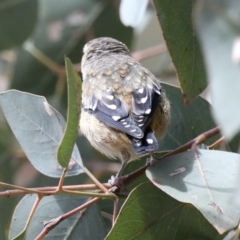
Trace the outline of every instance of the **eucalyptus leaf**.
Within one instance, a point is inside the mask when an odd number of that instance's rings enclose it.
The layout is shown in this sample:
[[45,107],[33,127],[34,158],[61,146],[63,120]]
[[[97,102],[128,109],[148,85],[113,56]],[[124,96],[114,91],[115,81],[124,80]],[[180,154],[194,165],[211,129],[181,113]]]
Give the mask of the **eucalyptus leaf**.
[[157,186],[171,196],[179,201],[192,204],[199,209],[209,222],[215,226],[220,233],[235,227],[238,223],[240,218],[240,210],[235,198],[239,184],[238,180],[240,165],[240,158],[239,154],[229,152],[208,150],[202,150],[198,149],[198,157],[191,151],[186,152],[167,157],[147,169],[146,173],[149,179]]
[[[169,98],[171,105],[171,122],[169,126],[165,137],[161,140],[160,145],[160,151],[174,149],[189,141],[193,139],[199,135],[217,126],[212,118],[210,108],[210,104],[206,100],[201,97],[197,97],[186,107],[182,98],[180,88],[176,87],[166,84],[162,84],[168,98]],[[210,141],[206,141],[207,144],[213,140],[211,139]]]
[[57,153],[58,162],[59,162],[61,166],[66,168],[69,164],[74,146],[76,141],[76,139],[78,132],[80,116],[81,96],[81,81],[79,76],[71,62],[70,59],[66,58],[65,61],[66,69],[67,73],[68,91],[68,107],[67,122],[63,138],[59,146]]
[[195,22],[196,28],[203,50],[210,87],[211,96],[213,104],[213,114],[216,121],[220,126],[225,137],[230,140],[234,135],[238,133],[240,129],[240,114],[236,114],[239,112],[240,96],[240,69],[239,65],[240,61],[240,41],[239,37],[240,33],[240,23],[239,19],[240,7],[238,0],[234,0],[230,1],[226,0],[217,1],[211,0],[197,1],[196,7]]
[[[63,221],[54,228],[44,239],[66,239],[73,240],[77,239],[81,240],[89,239],[93,240],[104,239],[107,233],[105,226],[97,206],[96,204],[83,211],[81,211]],[[25,232],[21,233],[25,240],[30,240],[35,239],[44,227],[43,222],[48,222],[59,217],[64,214],[85,203],[89,199],[84,197],[72,196],[59,195],[55,196],[44,197],[41,201],[37,208],[29,225]],[[18,235],[24,228],[30,212],[33,205],[36,199],[36,195],[27,195],[21,200],[15,210],[13,215],[9,233],[9,239],[11,239]]]
[[[39,96],[14,90],[11,90],[0,94],[0,104],[3,110],[3,112],[12,130],[30,161],[37,170],[46,175],[52,177],[60,177],[63,171],[62,167],[58,164],[57,157],[57,150],[63,135],[65,127],[65,122],[61,114],[49,105],[44,97]],[[67,172],[67,176],[77,175],[83,172],[79,165],[83,164],[82,163],[81,157],[76,145],[75,145],[70,163]]]
[[198,40],[194,33],[193,28],[192,21],[192,17],[193,1],[185,0],[170,2],[167,0],[153,0],[158,16],[159,20],[168,49],[176,69],[178,79],[180,83],[184,100],[186,105],[193,99],[196,97],[206,88],[207,84],[205,69],[203,59]]
[[190,204],[180,202],[171,197],[151,184],[147,183],[141,185],[133,190],[125,202],[117,218],[114,226],[105,240],[114,240],[119,239],[123,240],[136,239],[140,240],[153,239],[169,239],[173,240],[186,239],[197,239],[212,240],[219,236],[217,232],[196,208]]

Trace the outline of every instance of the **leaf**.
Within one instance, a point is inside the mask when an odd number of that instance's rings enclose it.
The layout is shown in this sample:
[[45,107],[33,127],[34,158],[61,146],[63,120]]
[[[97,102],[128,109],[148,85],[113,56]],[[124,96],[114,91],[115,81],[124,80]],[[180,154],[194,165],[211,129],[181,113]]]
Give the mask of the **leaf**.
[[71,158],[72,153],[75,143],[78,132],[79,122],[80,116],[81,94],[81,82],[80,78],[78,74],[75,70],[71,62],[67,57],[65,60],[66,69],[67,73],[68,87],[68,107],[67,122],[66,127],[63,138],[60,145],[59,146],[57,154],[58,161],[61,166],[65,168],[67,167]]
[[236,0],[231,1],[225,0],[214,2],[216,1],[198,1],[196,7],[195,23],[197,32],[203,49],[208,75],[208,79],[210,84],[211,96],[213,104],[213,114],[216,121],[221,127],[224,136],[229,140],[240,131],[240,115],[235,113],[239,112],[240,94],[239,95],[240,88],[240,70],[239,66],[240,58],[240,40],[239,36],[240,32],[239,16],[240,6],[238,1]]
[[[14,90],[11,90],[0,94],[0,103],[4,114],[13,132],[30,161],[37,170],[46,175],[52,177],[60,177],[63,169],[59,165],[57,161],[57,150],[63,135],[63,133],[65,126],[65,122],[62,116],[53,108],[49,105],[44,97],[34,95]],[[67,176],[71,176],[79,174],[83,172],[79,165],[82,165],[80,153],[75,145],[72,157],[74,160],[70,162],[69,168],[67,172]]]
[[196,97],[206,88],[207,84],[205,69],[203,62],[203,58],[200,49],[198,41],[193,31],[192,20],[192,11],[193,1],[185,0],[171,2],[171,3],[167,0],[153,0],[158,16],[159,20],[167,46],[171,56],[177,72],[177,76],[181,86],[182,92],[186,106],[192,100]]
[[134,239],[142,240],[149,239],[169,239],[173,240],[184,239],[198,239],[211,240],[218,236],[217,231],[213,228],[196,208],[189,204],[179,202],[158,189],[151,184],[142,184],[131,192],[121,210],[113,228],[107,236],[106,240],[112,240],[119,239],[123,240]]
[[[169,99],[171,103],[171,122],[168,128],[166,135],[160,143],[160,151],[174,149],[189,141],[193,139],[204,132],[216,127],[211,115],[209,103],[201,97],[197,97],[189,106],[185,107],[179,88],[166,84],[162,84],[162,85],[166,92],[166,94]],[[205,142],[209,143],[212,141],[207,141]]]
[[6,239],[2,225],[2,220],[0,216],[0,238],[1,240],[5,240]]
[[[95,240],[102,239],[106,236],[107,232],[102,219],[99,211],[96,204],[90,207],[83,212],[80,212],[70,217],[63,221],[58,225],[47,235],[46,239],[66,239],[73,240],[77,239],[81,240],[90,239]],[[81,197],[73,196],[57,195],[59,196],[54,196],[44,197],[41,201],[25,234],[26,240],[31,240],[36,238],[38,234],[43,230],[43,221],[49,221],[58,217],[85,203],[89,199]],[[25,225],[31,209],[36,198],[36,195],[27,195],[21,200],[15,210],[13,215],[9,233],[9,239],[11,239],[18,235],[21,232]]]
[[38,0],[27,0],[23,1],[19,0],[2,0],[0,3],[0,50],[1,50],[17,46],[24,42],[29,36],[33,30],[36,24],[38,16]]
[[239,183],[237,182],[238,178],[240,166],[239,155],[234,153],[221,151],[199,150],[199,159],[196,158],[192,151],[182,153],[165,158],[157,163],[153,166],[149,167],[146,173],[149,179],[157,186],[171,196],[180,201],[192,204],[199,209],[208,220],[211,223],[221,232],[228,230],[236,226],[240,218],[240,208],[234,200]]
[[119,12],[120,18],[122,22],[125,26],[130,26],[134,28],[135,27],[139,26],[142,21],[143,21],[146,11],[148,3],[148,0],[134,0],[130,1],[126,0],[122,0],[119,8]]

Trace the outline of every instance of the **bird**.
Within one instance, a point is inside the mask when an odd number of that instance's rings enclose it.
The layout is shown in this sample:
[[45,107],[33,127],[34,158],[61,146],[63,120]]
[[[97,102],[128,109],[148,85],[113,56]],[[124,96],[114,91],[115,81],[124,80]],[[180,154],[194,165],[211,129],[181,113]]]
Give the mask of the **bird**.
[[93,147],[111,159],[120,159],[122,164],[116,177],[120,177],[124,169],[128,162],[139,158],[144,155],[149,154],[151,157],[159,147],[158,140],[164,137],[168,126],[170,122],[170,102],[160,84],[159,80],[148,70],[132,58],[129,50],[125,44],[115,39],[108,37],[101,37],[89,41],[84,46],[81,64],[82,80],[82,106],[80,120],[80,129]]

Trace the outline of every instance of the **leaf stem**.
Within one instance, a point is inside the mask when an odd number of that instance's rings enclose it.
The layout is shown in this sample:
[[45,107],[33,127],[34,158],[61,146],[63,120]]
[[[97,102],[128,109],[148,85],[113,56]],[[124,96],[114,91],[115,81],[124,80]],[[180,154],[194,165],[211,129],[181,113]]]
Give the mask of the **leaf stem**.
[[28,41],[23,45],[24,50],[28,52],[33,56],[40,62],[52,71],[58,74],[59,75],[65,75],[65,68],[62,66],[57,64],[51,59],[37,48],[32,42]]

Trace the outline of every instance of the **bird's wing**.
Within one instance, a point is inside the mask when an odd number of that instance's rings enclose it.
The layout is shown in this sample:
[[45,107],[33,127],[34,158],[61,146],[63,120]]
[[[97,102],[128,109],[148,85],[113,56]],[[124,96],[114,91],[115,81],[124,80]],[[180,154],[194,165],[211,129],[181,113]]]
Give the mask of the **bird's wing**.
[[[105,91],[101,92],[101,96],[96,97],[94,94],[85,95],[83,102],[83,109],[95,115],[98,119],[100,121],[104,123],[108,126],[121,131],[125,133],[131,137],[137,139],[143,139],[148,126],[152,116],[159,102],[161,91],[160,86],[156,82],[155,77],[149,72],[145,69],[138,65],[136,71],[139,73],[141,71],[139,76],[141,80],[136,89],[134,84],[130,93],[131,99],[130,103],[124,100],[124,97],[119,97],[119,91],[117,94],[114,88],[110,85]],[[131,76],[135,76],[133,71]],[[134,83],[134,79],[130,80]]]
[[113,93],[111,89],[110,89],[102,95],[101,99],[97,99],[94,95],[88,97],[91,98],[87,101],[91,104],[87,105],[83,103],[83,109],[88,111],[90,113],[95,115],[98,120],[102,122],[108,126],[121,131],[135,138],[139,139],[143,138],[144,134],[143,132],[136,124],[129,114],[129,109],[127,104],[123,101],[116,97]]

